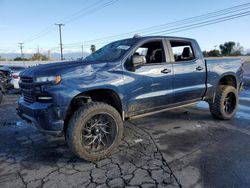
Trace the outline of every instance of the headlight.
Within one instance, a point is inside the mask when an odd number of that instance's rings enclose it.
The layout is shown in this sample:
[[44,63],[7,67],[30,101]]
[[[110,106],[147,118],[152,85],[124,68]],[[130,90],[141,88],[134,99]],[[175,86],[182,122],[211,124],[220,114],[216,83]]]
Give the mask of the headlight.
[[48,83],[59,84],[61,81],[61,76],[48,76],[44,77],[37,77],[35,80],[36,83]]

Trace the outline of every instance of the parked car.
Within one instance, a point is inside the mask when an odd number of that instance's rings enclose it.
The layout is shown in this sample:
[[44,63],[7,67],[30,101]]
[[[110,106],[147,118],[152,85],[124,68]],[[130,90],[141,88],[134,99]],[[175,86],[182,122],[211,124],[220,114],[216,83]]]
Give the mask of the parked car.
[[4,79],[3,74],[0,73],[0,105],[2,102],[4,93],[6,93],[5,81],[5,77]]
[[194,39],[158,36],[132,38],[113,42],[96,51],[82,61],[63,62],[28,68],[20,74],[20,86],[22,95],[18,103],[18,114],[24,119],[30,122],[43,132],[58,135],[64,133],[69,147],[78,157],[91,161],[99,160],[111,154],[118,146],[123,136],[123,121],[129,119],[188,105],[204,100],[208,102],[212,116],[217,119],[227,120],[233,118],[236,112],[238,103],[238,93],[242,85],[243,75],[241,59],[204,59],[198,43]]
[[6,89],[4,90],[8,90],[12,88],[12,86],[10,82],[11,82],[11,69],[9,67],[5,66],[0,66],[0,74],[2,81],[2,86]]
[[18,89],[19,91],[19,84],[20,78],[19,74],[26,68],[24,67],[17,66],[14,66],[10,67],[10,68],[12,72],[12,78],[10,82],[12,85],[14,89]]

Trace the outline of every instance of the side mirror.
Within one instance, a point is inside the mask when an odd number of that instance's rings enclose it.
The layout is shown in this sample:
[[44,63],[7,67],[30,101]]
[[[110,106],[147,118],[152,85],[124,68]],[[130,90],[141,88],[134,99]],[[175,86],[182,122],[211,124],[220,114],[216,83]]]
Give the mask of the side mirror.
[[141,66],[145,64],[146,62],[146,57],[142,55],[133,55],[132,58],[132,63],[134,67]]

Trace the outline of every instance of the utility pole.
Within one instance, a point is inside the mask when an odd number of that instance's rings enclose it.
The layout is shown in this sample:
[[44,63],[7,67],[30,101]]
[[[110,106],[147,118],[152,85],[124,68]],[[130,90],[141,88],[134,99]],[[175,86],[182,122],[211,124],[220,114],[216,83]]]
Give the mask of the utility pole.
[[23,46],[24,48],[23,44],[25,43],[20,43],[22,42],[18,43],[21,51],[21,58],[24,58],[23,53]]
[[81,46],[82,54],[82,59],[84,55],[84,49],[82,44]]
[[37,53],[40,54],[39,44],[38,46],[37,44]]
[[40,52],[39,45],[37,45],[37,54],[39,57],[39,61],[41,61],[41,56]]
[[62,61],[63,59],[63,54],[62,41],[61,28],[61,27],[65,25],[65,24],[60,23],[58,24],[54,24],[57,25],[59,28],[60,42],[61,58]]

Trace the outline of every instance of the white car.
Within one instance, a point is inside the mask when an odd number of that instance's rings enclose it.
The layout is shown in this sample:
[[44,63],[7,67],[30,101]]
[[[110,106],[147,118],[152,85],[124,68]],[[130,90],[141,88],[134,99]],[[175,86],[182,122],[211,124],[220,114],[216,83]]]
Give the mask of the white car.
[[12,78],[10,83],[13,85],[14,89],[18,89],[19,91],[19,82],[20,78],[19,75],[22,71],[23,69],[24,71],[25,67],[10,67],[10,68],[12,71]]

